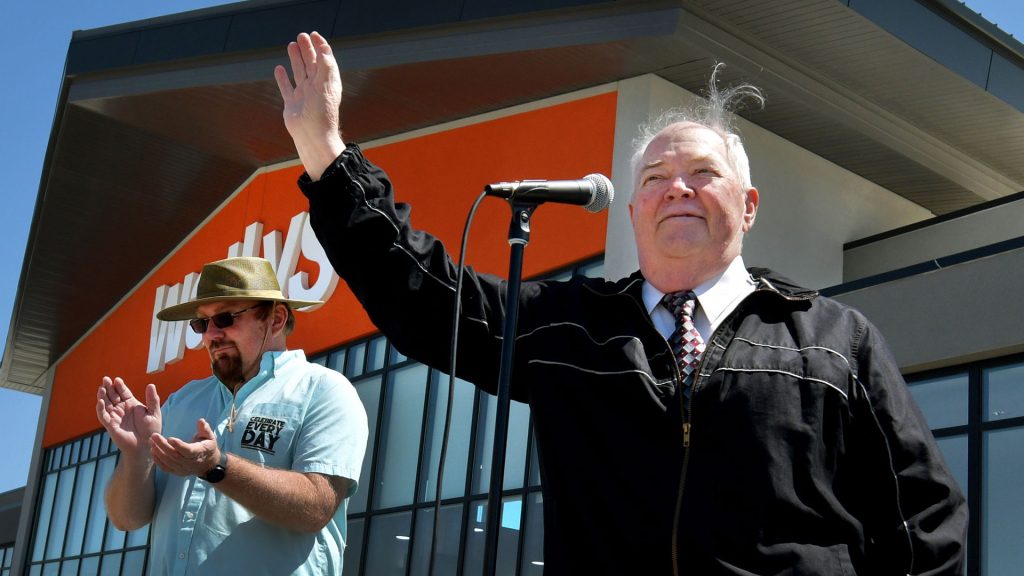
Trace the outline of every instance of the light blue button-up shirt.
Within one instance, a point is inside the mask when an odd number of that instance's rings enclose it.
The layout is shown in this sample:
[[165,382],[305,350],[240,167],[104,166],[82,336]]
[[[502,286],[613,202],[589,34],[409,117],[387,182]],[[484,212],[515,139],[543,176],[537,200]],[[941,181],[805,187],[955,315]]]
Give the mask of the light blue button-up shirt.
[[[367,440],[367,418],[354,387],[338,372],[307,362],[302,351],[264,352],[259,373],[238,390],[234,401],[238,415],[231,433],[227,429],[233,394],[215,377],[192,381],[169,397],[163,407],[163,435],[188,441],[195,435],[197,419],[205,418],[217,433],[220,449],[270,468],[316,473],[347,478],[354,482],[349,494],[355,490]],[[346,537],[346,501],[342,503],[332,521],[315,534],[300,533],[265,522],[200,478],[170,475],[158,470],[156,476],[156,509],[153,520],[149,572],[154,575],[245,574],[287,575],[340,574]]]

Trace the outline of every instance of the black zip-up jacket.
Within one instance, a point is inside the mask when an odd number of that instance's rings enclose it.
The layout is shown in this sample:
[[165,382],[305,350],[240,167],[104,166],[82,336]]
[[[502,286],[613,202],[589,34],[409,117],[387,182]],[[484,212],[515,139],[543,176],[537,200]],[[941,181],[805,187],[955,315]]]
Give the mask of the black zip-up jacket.
[[[710,337],[688,405],[673,390],[679,376],[668,344],[653,326],[642,301],[640,273],[615,282],[587,278],[523,283],[511,396],[530,405],[536,430],[543,487],[545,527],[545,574],[746,575],[755,574],[834,575],[961,574],[967,517],[966,504],[880,335],[859,312],[760,270],[751,270],[758,286]],[[303,175],[299,184],[309,200],[311,225],[333,264],[381,330],[404,355],[447,371],[456,270],[438,240],[409,226],[409,205],[395,205],[388,177],[351,145],[315,184]],[[496,387],[503,327],[503,281],[469,271],[464,285],[458,375],[492,393]]]

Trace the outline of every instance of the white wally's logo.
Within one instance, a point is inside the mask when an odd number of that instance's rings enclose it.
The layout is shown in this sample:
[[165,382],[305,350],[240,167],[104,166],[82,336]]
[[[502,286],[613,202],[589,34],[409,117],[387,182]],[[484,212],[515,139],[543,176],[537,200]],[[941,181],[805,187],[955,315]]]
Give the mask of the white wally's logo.
[[285,425],[285,421],[269,418],[257,416],[252,416],[247,423],[240,442],[242,448],[248,448],[271,454],[275,454],[275,446]]
[[[328,301],[339,280],[310,225],[307,212],[302,211],[292,218],[283,245],[281,231],[272,231],[263,236],[263,223],[255,222],[246,227],[243,241],[230,246],[225,257],[260,256],[260,240],[262,236],[262,257],[268,259],[274,269],[283,294],[287,299]],[[147,368],[147,373],[161,372],[166,365],[182,359],[186,348],[197,349],[202,345],[202,336],[187,328],[187,322],[164,322],[156,319],[156,313],[162,309],[194,298],[198,286],[199,272],[187,274],[181,283],[157,287],[155,295]],[[300,254],[319,265],[319,273],[316,283],[310,287],[307,272],[295,272]],[[319,307],[312,306],[298,311],[309,312]],[[197,263],[199,268],[206,263]]]

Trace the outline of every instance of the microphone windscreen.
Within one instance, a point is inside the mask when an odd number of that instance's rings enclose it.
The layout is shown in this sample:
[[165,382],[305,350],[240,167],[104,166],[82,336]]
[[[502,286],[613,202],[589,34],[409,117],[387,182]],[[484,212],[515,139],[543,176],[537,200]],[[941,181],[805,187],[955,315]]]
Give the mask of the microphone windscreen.
[[583,179],[592,183],[594,190],[591,201],[583,207],[588,211],[595,213],[599,212],[607,208],[611,203],[614,197],[614,191],[612,183],[606,176],[598,173],[586,175]]

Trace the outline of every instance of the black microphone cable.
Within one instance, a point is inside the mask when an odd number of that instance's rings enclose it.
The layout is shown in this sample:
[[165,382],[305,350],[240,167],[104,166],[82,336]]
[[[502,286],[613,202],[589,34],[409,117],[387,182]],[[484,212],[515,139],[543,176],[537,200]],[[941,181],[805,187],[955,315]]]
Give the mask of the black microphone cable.
[[427,576],[433,576],[436,549],[439,539],[440,510],[443,493],[443,477],[449,436],[455,386],[459,324],[461,312],[461,297],[466,257],[468,236],[472,221],[480,204],[488,196],[485,190],[478,197],[469,211],[462,236],[457,271],[457,278],[455,296],[455,304],[452,317],[451,342],[447,399],[438,468],[435,496],[432,540],[428,564]]

